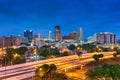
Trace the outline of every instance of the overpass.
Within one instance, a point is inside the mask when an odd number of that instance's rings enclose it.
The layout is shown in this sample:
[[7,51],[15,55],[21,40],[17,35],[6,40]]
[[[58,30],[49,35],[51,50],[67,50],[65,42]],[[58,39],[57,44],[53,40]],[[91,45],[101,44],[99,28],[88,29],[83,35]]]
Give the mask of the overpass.
[[[80,66],[94,60],[92,57],[93,55],[93,53],[89,53],[87,54],[83,54],[82,59],[80,60],[77,55],[73,55],[69,56],[61,57],[50,59],[43,60],[37,61],[26,63],[15,65],[3,67],[0,68],[0,80],[18,80],[25,79],[31,77],[35,75],[35,71],[37,67],[42,65],[45,64],[55,64],[57,67],[59,72],[61,70],[65,70],[78,66]],[[104,58],[109,58],[113,57],[113,52],[101,52],[104,54]]]

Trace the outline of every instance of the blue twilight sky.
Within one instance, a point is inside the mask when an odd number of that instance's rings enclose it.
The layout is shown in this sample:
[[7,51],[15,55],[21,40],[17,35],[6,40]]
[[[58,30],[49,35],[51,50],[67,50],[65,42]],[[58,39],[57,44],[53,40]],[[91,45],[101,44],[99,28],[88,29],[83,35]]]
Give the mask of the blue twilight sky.
[[78,27],[82,27],[83,29],[84,35],[84,39],[85,39],[89,36],[94,35],[92,34],[97,33],[105,31],[112,32],[116,34],[117,34],[118,38],[120,38],[120,0],[0,0],[0,35],[11,35],[9,34],[18,35],[23,35],[24,28],[25,29],[29,29],[33,30],[34,34],[35,32],[39,32],[44,35],[47,36],[49,30],[54,31],[54,27],[55,25],[59,25],[61,28],[62,35],[68,35],[69,32],[73,31],[77,31]]

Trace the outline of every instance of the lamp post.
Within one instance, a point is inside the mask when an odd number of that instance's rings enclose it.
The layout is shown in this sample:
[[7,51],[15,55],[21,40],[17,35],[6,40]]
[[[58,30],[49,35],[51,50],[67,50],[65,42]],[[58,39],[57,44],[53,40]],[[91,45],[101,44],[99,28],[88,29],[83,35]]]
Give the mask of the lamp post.
[[6,80],[6,54],[4,52],[4,58],[5,64],[4,62],[5,68],[5,80]]

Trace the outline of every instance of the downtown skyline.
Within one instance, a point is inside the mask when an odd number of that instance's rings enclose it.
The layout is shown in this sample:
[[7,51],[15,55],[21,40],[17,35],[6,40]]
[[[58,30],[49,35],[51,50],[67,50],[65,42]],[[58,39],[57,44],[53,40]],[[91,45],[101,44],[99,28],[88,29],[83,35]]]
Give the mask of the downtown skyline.
[[85,39],[90,36],[91,36],[95,33],[104,32],[112,32],[117,35],[117,36],[120,40],[120,35],[119,37],[120,31],[120,1],[118,0],[110,0],[112,1],[106,0],[105,1],[103,0],[99,1],[95,0],[76,0],[72,1],[72,0],[67,1],[63,0],[21,0],[15,1],[17,0],[0,0],[0,33],[1,37],[3,35],[23,35],[23,31],[26,30],[33,30],[33,32],[41,32],[39,33],[48,35],[48,31],[51,30],[53,35],[54,31],[54,26],[58,25],[60,26],[62,35],[66,35],[70,32],[75,31],[80,27],[82,27],[83,31],[84,39]]

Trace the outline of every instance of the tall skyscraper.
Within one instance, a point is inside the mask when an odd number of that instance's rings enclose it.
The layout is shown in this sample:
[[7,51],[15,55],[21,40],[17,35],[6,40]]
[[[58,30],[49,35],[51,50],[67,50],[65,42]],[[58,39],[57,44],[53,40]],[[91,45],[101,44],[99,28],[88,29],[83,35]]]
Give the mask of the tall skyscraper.
[[52,38],[52,31],[49,31],[49,39],[51,42]]
[[78,36],[77,40],[80,41],[84,40],[83,39],[83,32],[81,27],[79,28],[78,29]]
[[24,37],[27,37],[29,42],[31,42],[33,39],[33,34],[32,30],[24,30]]
[[60,41],[61,39],[61,37],[60,26],[55,26],[55,41]]

